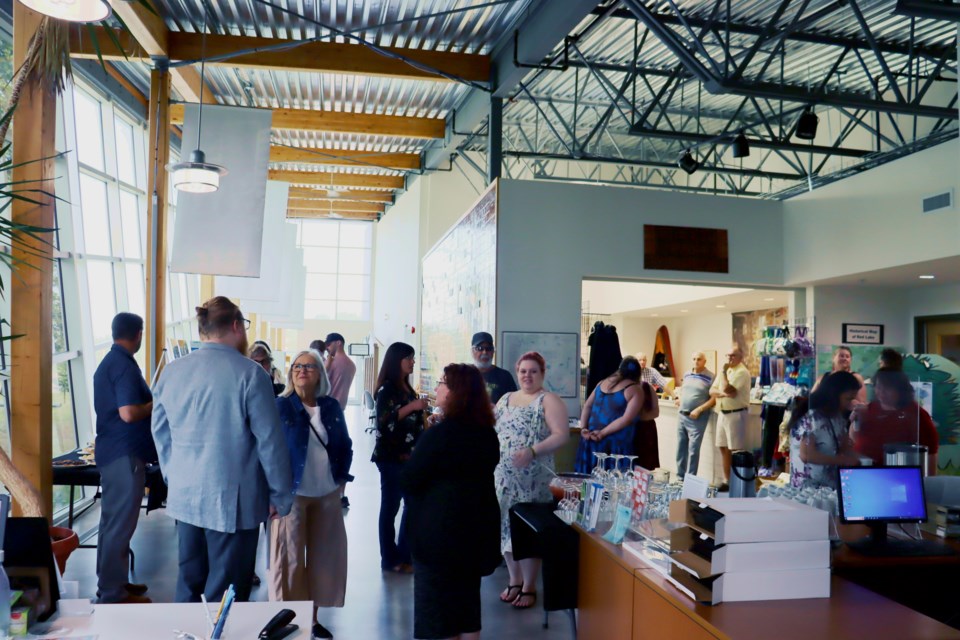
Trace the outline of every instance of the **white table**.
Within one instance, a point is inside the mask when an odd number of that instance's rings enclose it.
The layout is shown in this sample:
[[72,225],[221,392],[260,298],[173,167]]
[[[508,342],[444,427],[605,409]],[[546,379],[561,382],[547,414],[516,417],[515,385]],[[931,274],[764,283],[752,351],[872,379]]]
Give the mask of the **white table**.
[[[194,634],[201,638],[208,638],[208,628],[202,604],[198,603],[117,604],[95,605],[93,616],[61,617],[52,622],[52,629],[69,629],[69,633],[61,633],[60,637],[72,637],[98,635],[98,640],[122,640],[135,638],[139,640],[172,640],[175,636],[174,629]],[[224,640],[241,640],[256,639],[261,629],[276,613],[285,608],[293,610],[297,615],[291,623],[298,625],[300,629],[286,638],[293,640],[310,639],[313,620],[313,605],[308,601],[290,602],[257,602],[235,603],[232,607],[222,636]],[[217,603],[210,605],[212,615],[216,612]]]

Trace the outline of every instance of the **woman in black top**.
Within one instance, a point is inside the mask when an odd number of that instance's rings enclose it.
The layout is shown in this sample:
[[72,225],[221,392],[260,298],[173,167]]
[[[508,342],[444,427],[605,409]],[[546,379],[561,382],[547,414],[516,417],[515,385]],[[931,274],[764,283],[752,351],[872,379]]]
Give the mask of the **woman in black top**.
[[494,481],[494,471],[500,459],[499,444],[490,402],[481,373],[472,365],[450,364],[444,370],[444,376],[437,384],[437,404],[443,411],[443,420],[424,433],[401,476],[402,486],[410,501],[409,535],[416,574],[414,589],[415,603],[414,634],[417,639],[457,638],[464,640],[478,638],[481,626],[480,578],[493,572],[500,563],[500,513]]
[[386,353],[377,383],[376,402],[376,443],[371,460],[376,464],[381,475],[381,504],[379,516],[379,535],[382,570],[412,574],[413,568],[406,538],[407,511],[404,507],[398,538],[394,524],[403,496],[400,489],[400,473],[410,457],[424,424],[424,411],[428,405],[427,401],[418,398],[409,381],[415,362],[415,351],[410,345],[398,342],[390,345]]

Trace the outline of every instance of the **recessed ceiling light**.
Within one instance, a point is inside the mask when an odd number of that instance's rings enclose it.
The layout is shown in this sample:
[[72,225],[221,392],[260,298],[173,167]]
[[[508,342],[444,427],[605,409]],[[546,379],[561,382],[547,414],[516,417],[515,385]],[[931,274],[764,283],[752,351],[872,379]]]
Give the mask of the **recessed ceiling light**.
[[656,313],[653,313],[652,315],[651,313],[651,317],[657,317],[660,315]]
[[935,275],[924,274],[926,275],[921,275],[920,274],[919,279],[923,279],[930,280],[935,279]]
[[716,306],[716,308],[724,308],[727,306],[724,304],[719,304],[714,306]]
[[680,309],[681,313],[686,313],[690,310],[686,309]]
[[774,301],[774,298],[772,297],[768,297],[770,298],[764,298],[763,300],[767,302],[772,301]]

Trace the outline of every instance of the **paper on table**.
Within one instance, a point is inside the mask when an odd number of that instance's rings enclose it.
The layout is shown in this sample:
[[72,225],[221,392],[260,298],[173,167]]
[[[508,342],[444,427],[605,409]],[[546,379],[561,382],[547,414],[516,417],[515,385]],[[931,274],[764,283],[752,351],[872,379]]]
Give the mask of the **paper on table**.
[[705,479],[689,473],[684,476],[681,495],[681,499],[704,499],[708,496],[709,482]]

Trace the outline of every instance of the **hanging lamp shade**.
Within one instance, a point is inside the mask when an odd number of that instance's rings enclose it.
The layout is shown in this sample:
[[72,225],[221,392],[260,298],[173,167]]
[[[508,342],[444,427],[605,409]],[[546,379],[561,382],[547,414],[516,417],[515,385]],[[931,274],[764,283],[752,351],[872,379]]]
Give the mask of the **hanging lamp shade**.
[[732,145],[734,158],[742,158],[750,156],[750,147],[749,142],[743,132],[740,132],[733,141]]
[[180,191],[194,193],[208,193],[217,191],[219,187],[220,177],[228,173],[224,167],[206,162],[204,151],[197,149],[190,153],[189,161],[166,165],[171,174],[171,178],[174,188]]
[[23,5],[36,12],[61,20],[80,23],[97,22],[108,18],[112,12],[109,4],[100,0],[20,0]]

